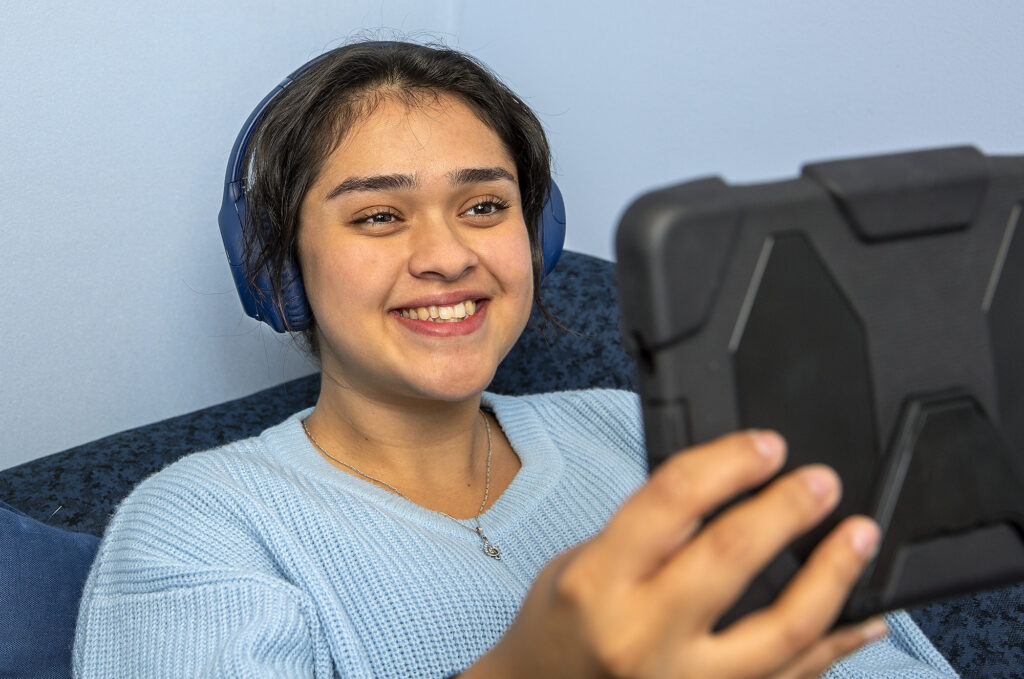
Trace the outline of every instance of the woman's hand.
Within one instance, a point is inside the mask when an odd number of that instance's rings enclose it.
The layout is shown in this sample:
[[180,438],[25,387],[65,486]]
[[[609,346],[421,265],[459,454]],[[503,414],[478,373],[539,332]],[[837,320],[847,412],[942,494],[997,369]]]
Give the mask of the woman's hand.
[[816,677],[842,656],[887,633],[880,618],[855,627],[829,632],[857,576],[876,550],[879,528],[867,517],[850,517],[835,528],[819,545],[803,567],[771,606],[749,614],[718,633],[713,631],[717,620],[733,605],[751,581],[785,545],[823,519],[837,503],[841,491],[837,475],[827,466],[807,466],[782,476],[751,497],[729,508],[702,527],[702,520],[742,492],[764,483],[784,464],[785,444],[777,434],[761,431],[734,434],[684,452],[665,462],[642,488],[624,504],[598,536],[552,560],[538,576],[516,620],[496,647],[462,676],[512,677],[735,678],[758,677]]

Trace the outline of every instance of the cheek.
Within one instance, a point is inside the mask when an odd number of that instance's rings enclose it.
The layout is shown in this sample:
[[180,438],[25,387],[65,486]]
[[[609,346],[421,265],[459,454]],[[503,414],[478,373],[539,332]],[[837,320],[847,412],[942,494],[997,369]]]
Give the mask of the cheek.
[[362,251],[356,247],[344,248],[344,256],[338,256],[340,248],[331,248],[330,252],[311,252],[303,260],[303,280],[308,298],[315,317],[322,322],[347,310],[372,306],[380,306],[387,290],[386,270],[390,267],[385,257],[381,257],[379,252],[373,254]]
[[533,292],[533,279],[532,256],[528,238],[524,226],[520,233],[512,234],[495,245],[490,251],[492,259],[492,270],[497,272],[497,276],[502,286],[506,292],[522,298],[522,304],[525,308],[527,315],[532,304]]

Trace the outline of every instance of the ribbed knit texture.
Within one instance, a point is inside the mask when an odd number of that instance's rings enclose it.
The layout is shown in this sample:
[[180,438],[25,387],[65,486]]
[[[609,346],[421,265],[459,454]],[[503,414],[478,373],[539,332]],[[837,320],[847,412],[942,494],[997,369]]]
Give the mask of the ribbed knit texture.
[[[458,523],[331,466],[308,442],[299,423],[310,411],[299,413],[257,437],[184,458],[142,483],[120,507],[108,528],[82,598],[74,654],[76,677],[442,677],[465,668],[495,643],[512,620],[535,575],[552,556],[596,533],[623,499],[644,481],[643,439],[635,394],[598,390],[521,397],[485,396],[523,465],[512,483],[480,519],[487,537],[502,550],[500,562],[485,556],[469,521]],[[905,613],[888,617],[893,634],[832,669],[833,677],[922,677],[957,676]]]

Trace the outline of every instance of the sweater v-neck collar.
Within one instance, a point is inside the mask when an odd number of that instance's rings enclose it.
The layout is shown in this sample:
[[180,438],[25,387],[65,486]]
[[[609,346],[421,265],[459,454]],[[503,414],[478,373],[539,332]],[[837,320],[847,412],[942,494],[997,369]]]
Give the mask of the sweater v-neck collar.
[[[529,514],[530,509],[543,499],[557,483],[564,464],[564,458],[554,443],[539,414],[527,399],[483,392],[482,407],[491,410],[521,463],[520,469],[505,490],[479,518],[484,534],[493,539]],[[306,437],[301,422],[314,410],[310,408],[293,415],[279,425],[265,431],[260,437],[279,463],[303,474],[343,495],[439,533],[456,536],[475,541],[480,540],[472,530],[475,526],[473,519],[455,519],[439,512],[424,508],[373,483],[337,468],[321,455]]]

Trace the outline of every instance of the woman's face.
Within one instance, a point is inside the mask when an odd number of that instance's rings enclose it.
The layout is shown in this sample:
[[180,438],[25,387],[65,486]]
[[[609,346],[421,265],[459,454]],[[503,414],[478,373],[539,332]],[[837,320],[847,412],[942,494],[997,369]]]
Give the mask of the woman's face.
[[453,401],[475,396],[489,384],[498,364],[514,344],[529,317],[533,294],[531,256],[514,161],[498,137],[458,98],[443,96],[411,105],[390,98],[351,128],[330,156],[301,206],[298,248],[305,288],[317,323],[323,374],[332,382],[378,400],[418,398]]

